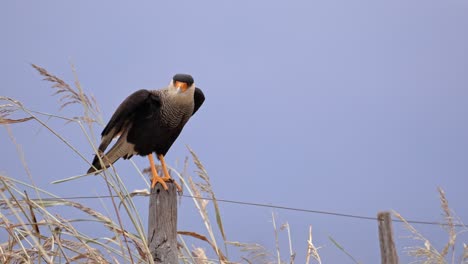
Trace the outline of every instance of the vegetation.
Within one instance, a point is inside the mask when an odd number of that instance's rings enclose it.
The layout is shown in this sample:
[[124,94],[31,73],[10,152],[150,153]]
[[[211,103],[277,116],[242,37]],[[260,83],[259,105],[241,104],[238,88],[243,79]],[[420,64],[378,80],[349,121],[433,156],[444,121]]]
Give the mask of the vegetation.
[[[149,195],[147,190],[131,192],[127,190],[115,168],[111,168],[99,174],[107,186],[108,193],[103,195],[111,198],[112,211],[104,213],[69,199],[60,197],[35,185],[4,175],[0,176],[0,234],[6,234],[0,242],[0,263],[153,263],[146,241],[146,231],[132,197],[139,195]],[[207,172],[202,163],[193,150],[189,149],[194,164],[197,168],[197,177],[191,177],[185,168],[182,173],[171,168],[171,174],[181,181],[186,193],[190,196],[206,229],[204,234],[188,231],[179,231],[179,259],[184,263],[295,263],[295,252],[292,247],[288,223],[278,226],[274,215],[272,215],[274,235],[277,247],[273,254],[260,245],[231,241],[227,241],[220,209]],[[75,77],[74,87],[70,85],[38,65],[32,65],[46,81],[50,82],[55,91],[54,95],[59,96],[60,110],[75,104],[81,104],[83,111],[80,115],[71,117],[34,111],[15,99],[0,96],[0,124],[4,125],[22,158],[21,148],[16,144],[14,135],[8,127],[12,124],[26,122],[37,122],[44,128],[74,152],[76,156],[89,163],[90,157],[80,152],[53,127],[48,124],[47,119],[61,119],[77,125],[90,147],[96,153],[94,126],[103,124],[98,105],[95,98],[84,93],[73,66],[72,71]],[[442,250],[438,250],[401,216],[395,213],[405,223],[415,240],[424,244],[410,249],[409,253],[422,263],[460,263],[468,260],[468,247],[464,246],[463,255],[457,260],[455,255],[456,223],[443,191],[439,190],[443,209],[446,219],[449,241]],[[318,249],[312,241],[312,227],[310,227],[307,244],[306,263],[322,263]],[[285,260],[280,254],[278,234],[284,230],[289,234],[289,254]],[[103,236],[97,237],[91,233],[86,233],[80,228],[82,223],[87,223],[107,233]],[[240,260],[229,260],[227,252],[229,247],[234,247],[244,253]],[[148,169],[141,171],[135,166],[136,172],[149,188]],[[52,182],[56,184],[77,180],[88,175],[83,174]],[[344,248],[331,238],[334,244],[353,261],[357,262]],[[186,243],[187,238],[198,240],[200,245],[193,248]],[[77,212],[80,217],[66,217],[56,211],[65,212]],[[32,183],[34,176],[29,172],[27,164],[22,157],[23,165]],[[21,191],[28,188],[28,192]],[[185,166],[189,165],[186,159]],[[202,247],[210,249],[205,251]]]

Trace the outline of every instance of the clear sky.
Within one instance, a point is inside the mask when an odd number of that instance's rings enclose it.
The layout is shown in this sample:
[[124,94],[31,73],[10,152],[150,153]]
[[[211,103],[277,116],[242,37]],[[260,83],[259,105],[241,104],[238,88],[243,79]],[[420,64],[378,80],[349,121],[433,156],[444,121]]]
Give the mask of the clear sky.
[[[409,219],[442,221],[437,186],[445,190],[451,207],[462,220],[468,221],[467,199],[468,169],[468,6],[467,0],[319,1],[203,1],[3,1],[0,5],[0,95],[14,97],[35,110],[58,113],[58,105],[49,87],[28,64],[35,63],[73,84],[69,62],[74,62],[83,88],[94,95],[100,104],[106,123],[124,97],[141,88],[159,88],[166,85],[175,72],[191,73],[206,96],[206,102],[186,127],[165,159],[173,166],[188,155],[185,143],[194,149],[208,170],[218,198],[256,202],[369,216],[375,216],[378,211],[393,209]],[[377,222],[276,210],[279,223],[289,222],[299,264],[304,261],[308,226],[313,225],[315,244],[319,246],[324,263],[350,263],[349,259],[329,241],[330,235],[362,263],[377,263],[380,259]],[[49,185],[51,181],[86,172],[87,165],[45,130],[30,123],[12,126],[13,133],[24,149],[35,183],[41,187],[63,195],[92,195],[106,191],[99,180],[91,177],[72,183]],[[228,240],[259,243],[274,252],[274,237],[271,222],[271,210],[221,204]],[[27,179],[6,130],[0,131],[1,172],[13,177]],[[202,230],[198,214],[194,216],[188,199],[180,207],[179,229]],[[51,120],[80,150],[92,157],[92,151],[83,139],[74,139],[75,127]],[[403,248],[415,243],[403,237],[407,234],[401,224],[395,224],[396,243],[403,263],[410,262]],[[416,226],[440,248],[447,242],[447,235],[438,227]],[[144,188],[143,182],[128,174],[127,185],[130,190]],[[120,161],[116,164],[122,172],[134,173],[130,163]],[[146,158],[136,157],[135,162],[142,168],[148,165]],[[138,198],[141,205],[145,222],[147,199]],[[77,107],[61,113],[77,113]],[[467,243],[466,235],[459,238]]]

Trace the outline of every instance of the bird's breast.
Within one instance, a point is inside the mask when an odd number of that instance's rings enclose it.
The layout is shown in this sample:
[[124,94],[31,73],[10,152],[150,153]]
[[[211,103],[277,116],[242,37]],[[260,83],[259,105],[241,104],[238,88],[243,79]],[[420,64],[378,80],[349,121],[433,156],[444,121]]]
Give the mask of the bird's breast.
[[193,112],[193,105],[187,104],[170,104],[162,107],[161,112],[161,125],[169,129],[173,129],[178,128],[185,125],[191,115],[190,113]]

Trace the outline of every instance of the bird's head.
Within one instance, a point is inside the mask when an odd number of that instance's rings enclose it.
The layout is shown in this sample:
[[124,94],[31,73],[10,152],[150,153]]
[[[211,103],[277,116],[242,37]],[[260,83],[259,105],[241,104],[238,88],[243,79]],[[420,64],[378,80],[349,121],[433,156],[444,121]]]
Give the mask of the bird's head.
[[194,80],[192,76],[187,74],[175,74],[169,86],[170,90],[174,90],[179,94],[184,93],[190,90],[192,91],[195,89]]

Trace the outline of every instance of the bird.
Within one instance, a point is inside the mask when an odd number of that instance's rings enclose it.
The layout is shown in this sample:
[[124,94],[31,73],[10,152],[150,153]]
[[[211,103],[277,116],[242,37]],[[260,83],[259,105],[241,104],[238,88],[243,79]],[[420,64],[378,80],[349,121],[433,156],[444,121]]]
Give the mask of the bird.
[[[98,148],[98,155],[95,156],[87,173],[99,173],[102,169],[107,168],[121,158],[128,159],[134,155],[147,156],[149,160],[152,177],[151,189],[159,182],[165,190],[168,190],[166,182],[173,182],[169,174],[164,157],[178,137],[187,122],[199,109],[206,99],[200,88],[196,87],[192,76],[188,74],[175,74],[167,87],[157,90],[151,90],[141,89],[128,96],[118,107],[101,133],[101,142]],[[159,176],[154,163],[153,153],[155,153],[160,162],[164,176]],[[114,138],[118,138],[116,142],[105,155],[104,152]],[[174,182],[180,192],[180,186]]]

